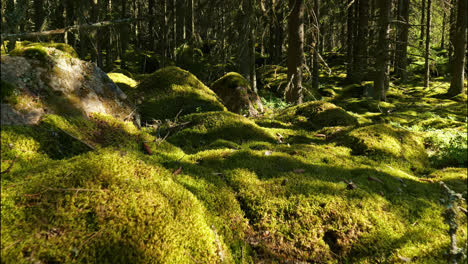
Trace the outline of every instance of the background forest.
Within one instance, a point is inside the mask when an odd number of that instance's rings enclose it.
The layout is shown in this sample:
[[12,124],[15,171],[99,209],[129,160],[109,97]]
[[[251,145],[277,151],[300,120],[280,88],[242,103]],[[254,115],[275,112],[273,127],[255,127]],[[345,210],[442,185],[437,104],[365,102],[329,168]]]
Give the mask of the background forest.
[[437,263],[465,263],[467,258],[467,82],[468,0],[248,0],[234,1],[198,0],[1,0],[1,78],[1,263]]

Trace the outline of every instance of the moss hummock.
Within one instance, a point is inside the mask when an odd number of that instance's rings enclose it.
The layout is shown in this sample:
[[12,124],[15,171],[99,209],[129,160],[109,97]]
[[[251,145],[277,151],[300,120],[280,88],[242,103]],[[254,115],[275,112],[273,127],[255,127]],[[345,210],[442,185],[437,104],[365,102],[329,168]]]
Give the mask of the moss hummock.
[[287,108],[280,112],[275,118],[283,122],[289,122],[296,126],[308,129],[316,130],[324,127],[357,125],[358,123],[356,118],[341,108],[333,104],[320,101],[314,101]]
[[180,147],[186,151],[191,152],[204,148],[220,146],[231,147],[250,141],[257,141],[274,142],[275,138],[271,133],[255,124],[254,122],[242,116],[228,112],[209,112],[207,113],[193,114],[183,117],[181,123],[188,122],[187,128],[184,129],[168,139],[173,144]]
[[177,67],[167,67],[157,71],[148,77],[137,86],[137,91],[133,99],[142,101],[138,106],[143,121],[151,121],[154,119],[161,120],[174,118],[181,111],[181,115],[186,115],[191,113],[213,111],[225,111],[226,109],[219,100],[215,93],[207,87],[192,74]]
[[257,94],[252,90],[249,83],[243,76],[238,73],[230,72],[225,75],[217,80],[211,85],[211,89],[221,98],[224,104],[228,110],[238,114],[249,114],[250,116],[254,116],[263,111],[263,106],[261,101]]

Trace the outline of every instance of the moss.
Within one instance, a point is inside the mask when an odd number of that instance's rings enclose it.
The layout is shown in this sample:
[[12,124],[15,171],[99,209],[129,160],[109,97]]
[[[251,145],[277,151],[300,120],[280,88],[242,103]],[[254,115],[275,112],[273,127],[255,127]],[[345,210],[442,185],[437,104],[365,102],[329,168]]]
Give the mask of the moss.
[[74,58],[79,58],[78,54],[72,46],[68,44],[62,43],[30,43],[32,44],[28,44],[28,46],[33,46],[40,45],[45,47],[54,48],[59,50],[65,53]]
[[16,86],[10,83],[3,80],[0,81],[1,101],[11,101],[11,100],[15,101],[15,99],[11,97],[13,95],[16,88]]
[[353,149],[353,153],[359,155],[365,155],[374,158],[380,158],[401,159],[411,164],[417,168],[422,169],[429,167],[428,158],[424,145],[424,137],[416,133],[401,129],[394,128],[388,125],[382,124],[377,124],[358,128],[350,132],[345,136],[338,140],[340,143]]
[[263,112],[263,106],[261,101],[257,94],[252,90],[247,80],[243,76],[238,73],[232,72],[226,74],[217,80],[211,85],[211,89],[219,96],[228,110],[238,114],[242,114],[246,113],[252,116],[256,116],[259,112]]
[[16,48],[8,54],[12,56],[17,56],[26,57],[26,58],[38,60],[45,63],[49,62],[49,57],[48,53],[46,49],[40,46],[29,46],[31,47],[20,48]]
[[153,119],[158,119],[162,120],[168,118],[172,119],[182,110],[182,115],[203,111],[223,111],[227,109],[218,101],[217,95],[202,83],[192,74],[177,67],[167,67],[157,71],[140,83],[137,87],[137,92],[135,96],[136,100],[141,99],[142,103],[139,108],[143,121],[150,121]]
[[109,74],[108,72],[108,76],[110,73],[120,73],[130,78],[131,78],[135,77],[132,75],[134,74],[129,71],[124,69],[117,68],[117,69],[112,70]]
[[319,101],[310,102],[287,108],[279,113],[276,118],[283,122],[290,122],[296,126],[308,129],[318,129],[330,126],[338,126],[357,125],[357,119],[342,109],[333,104]]
[[274,142],[275,138],[267,131],[259,127],[252,121],[242,116],[227,112],[207,112],[209,113],[192,114],[182,118],[180,122],[189,122],[189,126],[168,139],[168,141],[182,148],[187,152],[192,152],[199,150],[207,145],[212,147],[216,146],[215,142],[219,143],[221,139],[231,142],[228,146],[237,146],[232,144],[241,144],[250,141],[259,141]]
[[257,69],[259,80],[259,84],[261,89],[270,90],[278,95],[282,96],[288,81],[287,78],[287,68],[277,65],[265,65]]
[[188,263],[196,259],[205,263],[219,262],[218,246],[226,248],[218,239],[207,220],[203,206],[192,194],[173,181],[169,172],[159,166],[150,166],[141,162],[132,153],[122,157],[118,152],[102,150],[95,153],[91,153],[60,163],[50,163],[47,167],[14,174],[14,182],[9,182],[2,179],[2,244],[10,245],[20,238],[21,242],[6,250],[2,250],[2,260],[10,263],[22,261],[29,258],[35,261],[68,263],[73,262],[125,263]]
[[123,92],[129,95],[133,92],[134,92],[135,88],[138,84],[138,82],[133,79],[127,75],[126,75],[122,73],[108,73],[109,78],[121,88]]
[[346,100],[339,99],[332,101],[336,104],[342,107],[348,111],[355,112],[355,113],[364,114],[368,112],[381,113],[387,113],[397,107],[393,104],[388,102],[383,102],[367,98],[362,98],[360,99],[356,98],[344,99]]

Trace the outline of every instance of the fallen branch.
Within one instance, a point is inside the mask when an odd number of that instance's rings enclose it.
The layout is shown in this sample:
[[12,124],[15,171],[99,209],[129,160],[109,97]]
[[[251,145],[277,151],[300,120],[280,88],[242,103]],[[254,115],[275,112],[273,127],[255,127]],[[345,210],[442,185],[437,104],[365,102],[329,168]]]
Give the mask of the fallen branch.
[[142,18],[131,18],[121,19],[109,21],[103,21],[91,24],[86,24],[71,26],[60,29],[36,32],[7,34],[1,34],[1,39],[14,38],[33,38],[61,34],[74,30],[85,30],[97,28],[102,27],[113,26],[115,25],[128,23],[136,21],[148,19],[145,17]]
[[15,157],[8,168],[4,171],[2,172],[0,172],[0,174],[8,173],[11,169],[16,161],[17,161],[18,155],[15,156]]

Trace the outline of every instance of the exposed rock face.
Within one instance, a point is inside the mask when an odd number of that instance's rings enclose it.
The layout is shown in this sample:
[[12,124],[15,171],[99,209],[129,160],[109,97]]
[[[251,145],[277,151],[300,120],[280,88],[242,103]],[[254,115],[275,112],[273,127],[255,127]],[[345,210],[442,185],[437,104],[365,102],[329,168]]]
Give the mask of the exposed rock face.
[[109,114],[121,119],[127,117],[131,112],[131,107],[125,102],[126,96],[114,82],[99,68],[95,64],[80,60],[69,54],[55,48],[42,46],[35,44],[12,51],[15,56],[6,55],[1,57],[1,76],[2,82],[15,87],[13,94],[2,100],[2,124],[37,124],[43,115],[49,113],[61,115],[77,116],[82,115],[86,116],[94,112]]
[[222,100],[227,109],[232,112],[240,114],[248,114],[249,116],[253,116],[257,115],[261,112],[263,112],[263,106],[259,97],[251,88],[247,80],[239,74],[234,72],[230,72],[225,75],[213,83],[211,88]]

